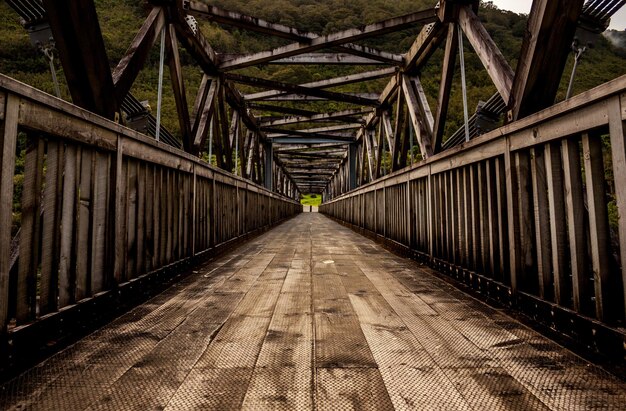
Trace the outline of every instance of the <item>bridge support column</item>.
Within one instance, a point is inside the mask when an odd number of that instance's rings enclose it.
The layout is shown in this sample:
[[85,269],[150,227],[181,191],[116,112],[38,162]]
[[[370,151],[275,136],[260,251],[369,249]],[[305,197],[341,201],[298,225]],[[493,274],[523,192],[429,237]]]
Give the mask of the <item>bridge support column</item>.
[[265,158],[265,165],[264,169],[265,173],[265,187],[269,190],[273,190],[273,148],[271,142],[267,142],[264,144]]
[[356,189],[357,185],[357,169],[356,165],[357,159],[357,148],[356,143],[351,143],[349,147],[349,159],[348,157],[349,165],[349,178],[348,176],[349,184],[349,190]]

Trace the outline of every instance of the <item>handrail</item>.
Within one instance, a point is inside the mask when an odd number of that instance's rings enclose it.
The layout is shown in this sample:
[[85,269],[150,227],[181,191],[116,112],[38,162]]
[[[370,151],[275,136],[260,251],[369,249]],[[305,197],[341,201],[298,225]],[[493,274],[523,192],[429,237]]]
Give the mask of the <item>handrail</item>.
[[551,327],[597,348],[611,340],[614,353],[623,354],[626,284],[626,218],[618,218],[626,214],[626,75],[516,122],[512,123],[344,194],[321,205],[320,211],[410,253],[467,284],[487,296],[526,312]]
[[[12,334],[29,326],[68,312],[85,301],[109,298],[110,293],[138,280],[155,275],[173,265],[190,261],[251,233],[268,227],[301,211],[299,203],[247,180],[212,166],[191,155],[0,74],[0,337]],[[21,230],[17,268],[14,273],[10,273],[12,201],[15,188],[13,183],[17,141],[24,137],[27,144],[21,202]]]

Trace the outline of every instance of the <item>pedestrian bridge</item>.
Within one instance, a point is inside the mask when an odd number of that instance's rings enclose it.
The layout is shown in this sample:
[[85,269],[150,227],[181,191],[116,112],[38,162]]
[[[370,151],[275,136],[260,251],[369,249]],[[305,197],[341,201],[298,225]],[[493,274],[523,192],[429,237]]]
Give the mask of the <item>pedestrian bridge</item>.
[[[440,1],[437,7],[321,37],[195,1],[156,1],[126,55],[111,72],[93,2],[8,1],[28,24],[48,21],[74,102],[67,102],[0,74],[0,409],[84,410],[209,409],[368,409],[577,410],[626,408],[626,217],[626,75],[555,103],[560,81],[576,30],[601,32],[623,2],[607,0],[560,2],[534,1],[516,71],[510,67],[477,17],[478,1]],[[463,70],[463,36],[467,37],[498,91],[457,131],[446,136],[445,125],[457,53]],[[160,34],[168,61],[180,126],[177,139],[128,92]],[[295,42],[268,51],[243,55],[215,53],[189,15]],[[381,65],[385,67],[303,85],[241,75],[237,70],[268,64],[327,64]],[[407,55],[397,55],[361,45],[361,40],[415,27],[420,31]],[[445,43],[437,108],[431,110],[419,78],[430,56]],[[204,73],[193,110],[188,109],[178,50],[180,42]],[[388,76],[387,87],[375,96],[329,89]],[[298,196],[309,192],[324,195],[319,209],[302,208]],[[316,112],[310,103],[341,103],[341,112]],[[147,123],[139,127],[135,121],[139,113]],[[249,85],[245,95],[236,85]]]

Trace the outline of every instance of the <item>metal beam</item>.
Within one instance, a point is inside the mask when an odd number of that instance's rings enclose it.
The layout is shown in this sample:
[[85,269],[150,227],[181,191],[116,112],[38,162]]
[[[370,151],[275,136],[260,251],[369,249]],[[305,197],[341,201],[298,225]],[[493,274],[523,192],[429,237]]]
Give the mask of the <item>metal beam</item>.
[[[388,68],[364,72],[327,79],[301,84],[298,86],[308,88],[319,88],[321,89],[340,86],[373,80],[393,75],[397,72],[397,68],[394,67]],[[284,91],[267,91],[245,95],[244,97],[247,101],[262,100],[286,94]]]
[[131,88],[137,76],[143,67],[151,49],[157,40],[165,23],[165,13],[162,7],[154,7],[133,40],[125,55],[120,61],[114,70],[112,75],[117,101],[121,103]]
[[476,15],[469,6],[460,7],[459,16],[459,23],[464,32],[476,53],[480,59],[504,101],[508,101],[510,96],[514,76],[514,72]]
[[326,137],[328,138],[310,137],[281,137],[272,139],[273,142],[279,144],[315,144],[334,143],[339,142],[348,144],[350,142],[345,140],[341,139]]
[[339,121],[348,117],[348,121],[352,120],[351,116],[368,114],[374,110],[370,108],[364,109],[353,109],[336,112],[316,114],[309,116],[302,116],[289,117],[277,120],[270,121],[260,124],[263,126],[273,126],[293,124],[333,119]]
[[[271,61],[267,64],[280,65],[356,65],[360,66],[371,65],[378,65],[385,64],[383,62],[369,58],[357,56],[346,53],[306,53],[308,54],[299,55]],[[218,54],[221,61],[227,61],[242,57],[244,54],[228,54]]]
[[119,107],[114,91],[114,84],[94,2],[93,0],[76,1],[68,0],[43,0],[43,2],[63,67],[69,90],[74,104],[112,120]]
[[429,9],[424,11],[413,13],[403,16],[393,18],[364,26],[360,28],[354,28],[315,38],[308,43],[298,42],[271,50],[245,56],[220,64],[220,69],[227,71],[262,64],[274,60],[311,52],[373,37],[404,29],[420,23],[429,23],[436,20],[436,14],[434,9]]
[[513,83],[512,90],[508,103],[511,113],[509,120],[513,121],[543,109],[553,104],[555,99],[568,56],[571,51],[570,45],[575,34],[578,20],[581,14],[584,0],[535,0],[532,5],[527,27]]
[[366,106],[378,106],[378,102],[375,100],[371,100],[342,93],[334,92],[313,88],[304,87],[296,85],[277,81],[245,76],[243,75],[229,73],[225,75],[228,80],[238,83],[272,89],[280,90],[323,98],[331,100]]
[[349,130],[359,129],[363,125],[359,123],[348,123],[334,126],[330,126],[314,128],[294,130],[290,130],[274,129],[277,131],[275,133],[267,134],[267,137],[270,138],[283,137],[295,134],[300,135],[321,134],[325,134]]
[[[194,15],[222,24],[243,28],[252,31],[267,34],[292,40],[299,42],[308,43],[312,40],[321,37],[316,33],[304,32],[294,28],[279,24],[269,22],[255,17],[244,15],[240,13],[229,11],[197,1],[182,2],[185,10]],[[339,49],[347,53],[383,63],[396,64],[401,64],[403,60],[401,56],[367,47],[349,43],[338,46]]]
[[434,120],[433,132],[433,136],[432,140],[434,153],[441,151],[443,136],[448,109],[456,60],[456,55],[458,51],[458,32],[456,24],[449,23],[441,77],[436,112]]

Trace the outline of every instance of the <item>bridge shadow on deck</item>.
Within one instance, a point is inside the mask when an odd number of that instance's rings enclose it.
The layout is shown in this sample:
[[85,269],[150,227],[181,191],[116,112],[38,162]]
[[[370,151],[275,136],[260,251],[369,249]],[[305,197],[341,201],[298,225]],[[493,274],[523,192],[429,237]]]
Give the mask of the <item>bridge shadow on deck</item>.
[[0,409],[87,410],[272,409],[429,409],[524,410],[547,409],[624,409],[626,405],[626,384],[496,310],[468,297],[414,262],[389,253],[375,243],[317,213],[304,213],[205,265],[178,284],[1,387]]

